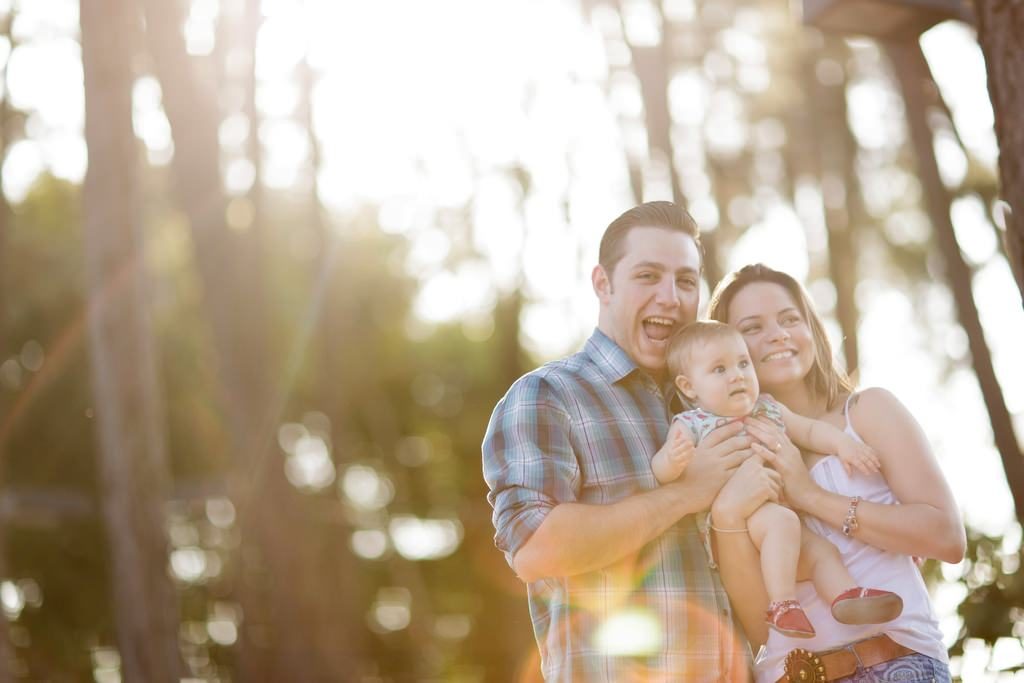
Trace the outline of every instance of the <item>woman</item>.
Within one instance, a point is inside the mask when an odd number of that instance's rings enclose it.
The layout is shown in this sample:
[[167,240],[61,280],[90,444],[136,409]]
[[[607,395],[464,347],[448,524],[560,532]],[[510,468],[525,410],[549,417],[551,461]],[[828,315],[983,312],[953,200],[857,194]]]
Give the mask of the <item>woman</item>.
[[[746,490],[737,477],[723,488],[711,509],[722,579],[752,644],[765,644],[754,665],[758,683],[782,680],[833,681],[949,681],[948,660],[921,575],[913,557],[931,557],[955,564],[963,558],[966,540],[958,509],[920,426],[901,403],[887,391],[874,388],[855,393],[844,373],[833,365],[830,346],[822,324],[801,286],[792,277],[757,263],[738,270],[720,283],[711,299],[709,316],[738,328],[747,345],[762,389],[796,413],[826,421],[873,446],[882,461],[881,473],[847,475],[835,456],[800,452],[782,430],[764,419],[749,420],[746,428],[759,442],[752,450],[782,475],[786,503],[801,513],[808,527],[835,544],[857,583],[884,588],[902,596],[905,606],[899,618],[881,625],[849,626],[836,622],[809,582],[798,583],[798,598],[819,633],[812,639],[792,639],[766,629],[763,614],[768,604],[755,550],[743,528],[743,521],[766,497]],[[801,563],[800,578],[809,577],[813,569]],[[824,665],[825,678],[814,672]]]

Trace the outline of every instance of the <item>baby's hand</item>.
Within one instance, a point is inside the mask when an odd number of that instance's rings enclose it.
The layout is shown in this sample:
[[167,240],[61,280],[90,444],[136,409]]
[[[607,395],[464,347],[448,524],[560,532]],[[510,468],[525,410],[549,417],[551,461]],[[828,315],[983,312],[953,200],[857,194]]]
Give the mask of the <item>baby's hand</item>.
[[657,479],[662,483],[676,480],[683,472],[694,456],[694,445],[691,439],[685,437],[682,430],[674,425],[665,443],[655,456],[652,465]]
[[673,468],[677,468],[680,476],[686,467],[694,457],[695,449],[694,443],[690,440],[684,437],[681,431],[676,431],[669,439],[665,446],[668,448],[668,461],[672,464]]
[[854,468],[866,475],[880,471],[881,463],[874,449],[870,446],[845,435],[840,442],[837,454],[848,475],[852,475]]

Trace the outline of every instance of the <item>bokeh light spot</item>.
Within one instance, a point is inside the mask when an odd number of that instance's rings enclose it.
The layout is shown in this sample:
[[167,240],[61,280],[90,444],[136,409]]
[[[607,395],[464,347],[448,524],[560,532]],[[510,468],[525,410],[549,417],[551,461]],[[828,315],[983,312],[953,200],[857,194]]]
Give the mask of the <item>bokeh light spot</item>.
[[618,613],[607,619],[598,629],[595,636],[597,648],[606,654],[614,656],[636,656],[656,653],[660,649],[663,639],[663,632],[657,616],[647,611],[633,610]]

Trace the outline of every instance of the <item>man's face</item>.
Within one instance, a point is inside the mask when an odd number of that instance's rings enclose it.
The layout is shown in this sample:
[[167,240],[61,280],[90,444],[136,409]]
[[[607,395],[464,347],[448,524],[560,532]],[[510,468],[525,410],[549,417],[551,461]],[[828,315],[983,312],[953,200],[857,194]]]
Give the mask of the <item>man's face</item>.
[[664,379],[668,340],[679,327],[696,319],[699,296],[700,255],[694,239],[684,233],[656,227],[638,227],[631,230],[622,242],[623,255],[609,275],[600,265],[594,268],[593,283],[600,302],[599,329],[624,349],[638,366],[660,381]]
[[705,410],[719,416],[732,417],[745,416],[753,410],[759,391],[758,380],[744,340],[738,335],[703,343],[697,342],[690,351],[684,374],[679,375],[675,380],[677,386],[689,400]]

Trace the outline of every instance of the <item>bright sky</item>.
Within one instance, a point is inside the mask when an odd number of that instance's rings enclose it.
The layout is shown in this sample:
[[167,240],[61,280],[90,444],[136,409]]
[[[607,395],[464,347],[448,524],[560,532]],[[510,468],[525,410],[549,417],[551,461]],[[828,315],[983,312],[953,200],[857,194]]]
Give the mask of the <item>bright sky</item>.
[[[319,76],[313,114],[324,161],[319,180],[324,202],[341,215],[367,203],[379,204],[384,227],[414,240],[410,267],[427,277],[417,302],[419,332],[424,324],[465,317],[469,334],[487,336],[489,309],[497,293],[521,284],[531,302],[524,313],[525,341],[539,356],[552,357],[574,349],[596,322],[596,304],[587,278],[602,227],[631,203],[623,150],[637,148],[636,134],[620,122],[640,115],[640,98],[631,82],[608,82],[609,58],[601,32],[580,17],[577,2],[473,0],[342,2],[335,0],[263,0],[265,22],[258,41],[259,103],[266,121],[260,133],[267,157],[266,184],[286,190],[301,177],[308,147],[302,130],[291,120],[298,95],[290,74],[306,49]],[[963,357],[967,341],[957,327],[950,295],[936,284],[928,306],[938,337],[912,325],[912,303],[885,272],[867,269],[856,294],[863,313],[861,385],[884,385],[905,401],[924,426],[970,524],[1000,534],[1012,518],[1012,507],[975,379],[966,367],[940,378],[936,353]],[[30,139],[15,143],[3,168],[3,190],[16,202],[43,169],[79,182],[85,173],[82,79],[75,0],[0,0],[0,10],[14,2],[19,12],[14,30],[19,46],[8,61],[10,46],[0,42],[0,61],[7,61],[11,101],[29,113]],[[967,199],[954,206],[954,219],[967,257],[977,268],[975,293],[1009,407],[1024,435],[1024,362],[1018,348],[1024,336],[1024,312],[982,206]],[[982,57],[970,28],[944,23],[925,35],[922,43],[963,140],[977,160],[993,169],[997,152]],[[769,194],[762,197],[763,215],[728,254],[732,268],[759,259],[803,279],[809,271],[808,251],[819,253],[823,242],[818,189],[807,186],[794,207]],[[737,98],[711,90],[700,70],[682,71],[671,86],[677,123],[697,141],[701,132],[722,149],[751,143],[768,149],[786,142],[770,124],[748,133],[736,123]],[[880,158],[906,134],[895,117],[902,103],[875,79],[866,78],[849,91],[851,125],[863,148]],[[153,163],[167,163],[171,154],[170,130],[159,106],[160,87],[150,78],[141,80],[135,90],[135,125]],[[751,91],[771,87],[754,16],[738,16],[726,47],[742,66],[738,77]],[[458,209],[472,202],[473,240],[483,259],[448,272],[439,265],[453,245],[437,224],[438,211]],[[219,0],[196,0],[185,32],[190,50],[200,55],[210,50]],[[706,230],[718,220],[697,151],[682,149],[696,160],[687,170],[695,215]],[[945,180],[956,184],[966,171],[966,158],[947,133],[935,142]],[[865,183],[869,203],[908,189],[879,168]],[[220,133],[227,148],[244,145],[248,124],[238,115],[227,118]],[[228,189],[242,193],[253,180],[251,167],[241,161],[227,164]],[[867,74],[879,59],[877,51],[863,41],[853,46]],[[835,297],[826,283],[812,283],[811,292],[826,311]],[[509,171],[517,166],[529,170],[532,186],[526,198]],[[913,232],[922,220],[910,213],[886,229]],[[682,0],[667,5],[681,17],[693,8]],[[643,39],[643,16],[633,23]],[[704,69],[722,67],[712,59]]]

